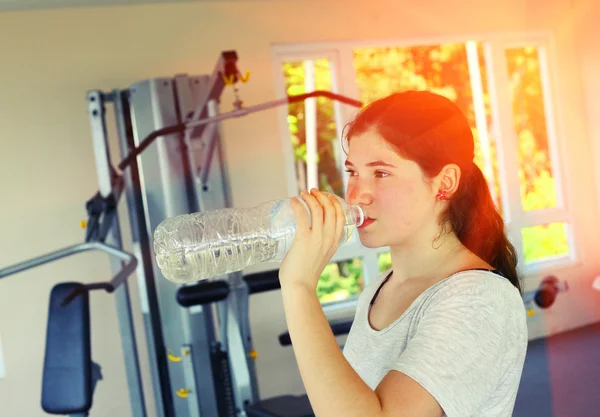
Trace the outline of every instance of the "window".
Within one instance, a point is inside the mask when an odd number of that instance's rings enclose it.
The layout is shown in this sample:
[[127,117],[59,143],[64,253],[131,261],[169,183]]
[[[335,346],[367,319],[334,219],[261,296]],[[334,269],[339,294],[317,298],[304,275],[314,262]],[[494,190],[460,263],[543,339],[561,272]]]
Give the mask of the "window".
[[[324,97],[307,99],[303,102],[289,104],[287,120],[289,125],[290,137],[294,154],[297,191],[309,189],[313,187],[339,195],[344,195],[344,186],[340,169],[340,151],[334,102]],[[317,90],[332,91],[332,78],[330,61],[325,58],[300,61],[284,62],[282,70],[284,74],[287,95],[297,95]]]
[[[307,190],[313,187],[342,196],[346,195],[342,167],[344,162],[340,144],[341,126],[338,104],[326,98],[316,97],[297,103],[290,103],[287,110],[287,123],[289,131],[289,139],[293,150],[295,187],[292,194],[296,194],[301,190]],[[325,304],[354,298],[364,289],[363,259],[359,256],[347,256],[342,260],[330,263],[323,272],[317,288],[319,299]],[[326,57],[316,57],[312,59],[283,61],[281,67],[287,95],[297,95],[316,90],[335,91],[332,61]],[[356,237],[354,233],[347,243],[356,243]]]
[[[550,104],[549,89],[545,88],[542,76],[542,65],[538,48],[534,46],[521,47],[506,49],[506,70],[509,77],[514,131],[518,139],[518,173],[522,211],[533,213],[547,209],[553,209],[559,207],[559,200],[556,180],[558,176],[554,169],[557,163],[552,156],[549,131],[552,130],[547,116]],[[568,236],[569,232],[566,222],[554,222],[521,228],[525,263],[569,254]]]
[[[333,91],[366,103],[395,91],[411,89],[429,89],[450,98],[461,108],[470,122],[475,138],[475,163],[483,170],[495,202],[509,229],[509,235],[521,257],[522,273],[555,262],[568,263],[573,257],[569,214],[562,199],[560,166],[546,52],[546,39],[541,36],[523,40],[482,39],[447,42],[435,41],[425,44],[367,45],[363,43],[341,43],[307,46],[293,45],[275,48],[277,70],[280,76],[280,94],[293,95],[320,89]],[[285,140],[294,157],[295,191],[314,186],[344,196],[346,180],[340,142],[343,125],[357,109],[319,98],[288,106]],[[392,267],[389,248],[369,249],[362,247],[355,234],[351,240],[341,248],[323,274],[319,288],[319,297],[324,304],[355,298],[370,278]]]
[[358,296],[364,287],[363,263],[361,258],[354,258],[349,260],[330,263],[325,269],[319,281],[317,289],[317,293],[322,303],[329,303],[344,300]]

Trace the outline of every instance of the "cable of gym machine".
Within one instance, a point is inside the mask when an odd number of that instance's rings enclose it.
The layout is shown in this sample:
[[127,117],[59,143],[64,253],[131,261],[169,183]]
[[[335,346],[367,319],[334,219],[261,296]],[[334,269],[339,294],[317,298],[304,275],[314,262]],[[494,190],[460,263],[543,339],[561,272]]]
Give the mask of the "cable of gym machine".
[[[159,137],[175,133],[180,133],[188,129],[195,128],[210,123],[214,123],[231,118],[241,117],[256,112],[292,103],[303,101],[310,98],[324,97],[357,107],[362,107],[362,102],[329,91],[318,90],[304,94],[287,96],[286,98],[260,104],[245,108],[241,108],[211,117],[194,120],[165,127],[152,132],[143,139],[138,147],[133,148],[129,154],[118,164],[118,168],[122,171],[129,167],[133,161]],[[113,168],[112,177],[112,192],[110,196],[105,198],[101,196],[99,192],[89,199],[86,205],[89,217],[86,242],[93,236],[98,240],[102,242],[109,230],[110,222],[105,218],[113,212],[119,201],[123,185],[122,176],[116,173]],[[100,227],[99,218],[103,213],[105,217],[102,229],[98,231]]]
[[133,160],[151,144],[158,137],[165,135],[182,132],[186,129],[200,126],[205,124],[217,122],[231,118],[244,116],[252,113],[287,104],[303,101],[309,98],[318,97],[324,97],[357,107],[362,107],[362,102],[334,93],[328,91],[318,90],[309,93],[298,95],[288,96],[287,98],[264,103],[250,107],[235,110],[212,117],[195,120],[166,127],[153,132],[143,139],[138,147],[132,150],[130,154],[119,163],[118,168],[123,170],[129,166]]

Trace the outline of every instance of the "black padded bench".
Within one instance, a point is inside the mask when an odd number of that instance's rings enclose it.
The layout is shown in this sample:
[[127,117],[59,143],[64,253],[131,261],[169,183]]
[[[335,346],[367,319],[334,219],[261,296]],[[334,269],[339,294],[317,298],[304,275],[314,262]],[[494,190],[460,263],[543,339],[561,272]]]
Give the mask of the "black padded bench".
[[307,396],[295,396],[287,395],[260,401],[247,407],[246,412],[248,417],[314,417],[313,411]]
[[66,305],[62,305],[65,298],[76,289],[82,289],[83,285],[79,283],[60,283],[53,287],[50,295],[42,385],[42,409],[49,414],[81,416],[87,416],[92,404],[92,398],[96,383],[101,377],[100,367],[91,361],[91,341],[89,299],[88,291],[83,291]]

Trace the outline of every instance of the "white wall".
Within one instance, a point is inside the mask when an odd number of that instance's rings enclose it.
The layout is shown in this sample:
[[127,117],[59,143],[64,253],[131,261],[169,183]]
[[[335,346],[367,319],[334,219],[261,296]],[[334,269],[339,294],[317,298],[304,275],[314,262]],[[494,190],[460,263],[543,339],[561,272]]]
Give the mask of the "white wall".
[[[554,271],[558,277],[567,281],[571,290],[559,298],[553,307],[529,320],[530,336],[535,337],[553,334],[599,320],[599,294],[590,287],[594,279],[600,274],[598,233],[599,185],[600,140],[598,119],[595,114],[598,110],[597,90],[598,86],[597,74],[600,69],[597,52],[592,45],[593,40],[598,38],[597,20],[600,15],[600,9],[597,1],[582,0],[570,2],[557,2],[554,7],[541,7],[539,1],[531,1],[529,8],[539,12],[540,16],[549,20],[554,32],[557,55],[555,62],[556,109],[559,122],[559,133],[563,138],[562,156],[566,178],[565,191],[572,217],[571,224],[578,240],[577,253],[580,262],[572,268]],[[537,279],[531,279],[529,285],[537,283]]]
[[[596,41],[600,32],[598,25],[598,18],[600,14],[600,2],[592,0],[580,1],[575,12],[571,14],[571,18],[563,25],[565,31],[574,33],[576,49],[575,53],[581,60],[581,71],[579,81],[583,89],[584,105],[582,116],[588,121],[583,127],[589,136],[596,167],[596,177],[600,179],[600,125],[597,121],[600,114],[600,76],[600,55]],[[596,199],[600,198],[600,189],[596,187]],[[600,187],[600,181],[595,186]]]
[[[86,217],[84,203],[98,190],[85,99],[86,90],[126,87],[137,80],[180,73],[197,74],[210,72],[221,50],[236,49],[240,57],[240,69],[253,72],[251,81],[240,89],[246,105],[274,99],[270,46],[274,43],[310,42],[370,38],[421,37],[431,35],[555,29],[566,83],[561,87],[573,101],[565,104],[567,130],[584,138],[584,146],[570,152],[570,166],[577,170],[576,161],[595,155],[600,163],[600,125],[595,116],[600,85],[597,79],[600,63],[591,39],[598,39],[597,23],[600,11],[591,1],[555,2],[510,0],[501,2],[461,0],[450,5],[444,1],[390,1],[368,2],[352,0],[328,1],[220,1],[127,7],[96,8],[0,13],[0,186],[0,268],[83,240],[78,221]],[[53,284],[73,279],[88,282],[106,280],[111,272],[106,257],[90,253],[63,260],[0,281],[0,332],[6,364],[6,378],[0,380],[0,413],[3,417],[44,416],[39,405],[48,295]],[[276,111],[268,111],[222,124],[235,205],[251,205],[286,194],[280,133]],[[259,356],[257,362],[261,392],[266,396],[304,392],[290,348],[279,348],[276,337],[285,328],[280,296],[276,292],[253,296],[251,320]],[[103,365],[105,379],[98,387],[91,416],[128,416],[130,412],[113,296],[100,293],[92,294],[93,358]],[[151,394],[136,282],[131,280],[139,346],[143,361],[144,380]],[[600,191],[585,164],[579,168],[577,184],[592,193]],[[597,222],[584,229],[583,242],[595,242]],[[228,92],[221,103],[222,111],[231,109],[232,96]],[[558,320],[566,321],[567,308],[562,308]],[[582,220],[596,222],[596,214]],[[123,230],[127,250],[128,229]],[[589,259],[596,271],[598,260]],[[569,78],[581,74],[581,80]]]

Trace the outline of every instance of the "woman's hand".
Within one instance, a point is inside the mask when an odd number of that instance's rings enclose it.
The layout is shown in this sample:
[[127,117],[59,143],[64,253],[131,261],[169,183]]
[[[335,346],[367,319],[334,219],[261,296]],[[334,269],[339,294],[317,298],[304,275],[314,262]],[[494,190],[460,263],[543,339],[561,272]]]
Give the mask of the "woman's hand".
[[310,194],[304,191],[300,192],[300,197],[305,201],[310,210],[312,223],[312,227],[309,227],[309,217],[305,209],[299,201],[292,199],[292,206],[296,215],[297,223],[297,231],[292,246],[284,258],[280,267],[279,276],[281,286],[300,285],[305,286],[311,291],[315,291],[321,274],[337,250],[344,230],[345,220],[345,214],[339,201],[334,196],[328,196],[313,188]]

